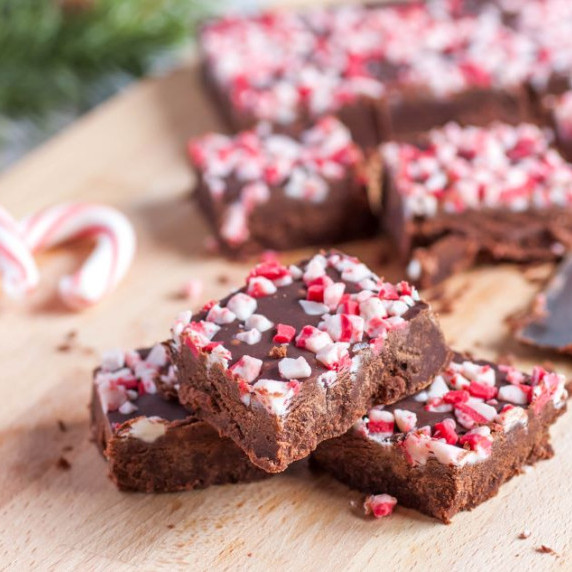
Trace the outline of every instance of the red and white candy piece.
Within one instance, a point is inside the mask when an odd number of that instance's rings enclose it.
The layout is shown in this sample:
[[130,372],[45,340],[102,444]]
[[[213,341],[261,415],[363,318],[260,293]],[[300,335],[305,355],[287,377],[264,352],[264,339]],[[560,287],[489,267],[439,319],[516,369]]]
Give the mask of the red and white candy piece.
[[0,205],[0,273],[4,292],[11,298],[20,298],[34,289],[39,281],[39,275],[37,267],[31,252],[26,244],[17,222],[12,217],[4,208]]
[[396,498],[386,494],[381,494],[379,495],[372,495],[367,497],[364,502],[364,510],[366,515],[372,515],[376,518],[380,518],[391,515],[397,503],[397,499]]
[[63,277],[59,284],[59,291],[63,301],[72,308],[81,309],[97,303],[121,281],[129,269],[135,253],[136,239],[132,225],[122,213],[108,206],[88,203],[68,203],[47,208],[25,219],[22,224],[22,232],[29,248],[34,253],[49,249],[67,241],[82,238],[92,238],[96,240],[96,247],[81,268],[73,275]]

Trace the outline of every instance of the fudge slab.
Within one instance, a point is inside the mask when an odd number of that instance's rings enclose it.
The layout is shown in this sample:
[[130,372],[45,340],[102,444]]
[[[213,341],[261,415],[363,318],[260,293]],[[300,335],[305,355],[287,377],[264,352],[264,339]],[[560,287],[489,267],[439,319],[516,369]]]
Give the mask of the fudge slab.
[[572,259],[569,255],[557,269],[553,277],[544,291],[536,296],[528,315],[524,317],[516,332],[517,339],[526,344],[542,349],[552,350],[572,355]]
[[[345,122],[358,144],[371,148],[379,142],[375,117],[375,103],[384,91],[381,83],[365,73],[363,65],[383,49],[383,45],[368,33],[364,9],[356,6],[333,9],[318,8],[303,12],[279,11],[244,17],[229,17],[212,21],[203,26],[199,36],[205,82],[222,115],[235,131],[251,128],[261,121],[271,122],[277,130],[294,136],[325,115],[334,114]],[[351,58],[347,49],[353,47]]]
[[438,376],[427,390],[387,407],[374,407],[343,436],[321,443],[311,458],[314,463],[351,487],[373,494],[383,492],[397,497],[399,503],[439,519],[446,523],[459,511],[472,509],[496,494],[503,483],[521,472],[523,466],[553,455],[549,440],[549,427],[565,410],[567,396],[562,376],[536,368],[530,377],[511,367],[496,365],[457,354],[442,375]]
[[259,264],[249,274],[247,285],[219,302],[212,302],[193,318],[189,311],[180,315],[173,328],[173,353],[178,370],[180,400],[225,436],[234,440],[249,456],[253,463],[270,472],[280,472],[294,461],[305,457],[323,440],[342,434],[374,403],[393,402],[426,386],[448,361],[449,353],[435,317],[414,288],[403,282],[395,286],[380,279],[356,258],[338,252],[321,253],[288,269],[275,261]]
[[115,351],[105,354],[101,366],[94,373],[91,407],[91,430],[97,445],[107,460],[110,479],[122,490],[151,493],[184,491],[219,484],[254,481],[268,476],[265,472],[251,464],[245,454],[228,439],[221,439],[213,428],[198,419],[175,400],[163,398],[157,387],[162,385],[167,395],[172,395],[172,389],[176,384],[176,376],[164,345],[159,344],[151,348],[125,352]]
[[357,144],[370,150],[381,140],[406,137],[451,120],[467,123],[501,120],[513,122],[521,121],[529,115],[529,100],[526,86],[530,69],[539,59],[534,42],[505,24],[503,12],[492,3],[458,2],[439,1],[402,3],[389,6],[345,6],[313,9],[297,12],[266,13],[252,17],[233,17],[211,22],[202,29],[200,40],[205,82],[222,114],[234,130],[248,129],[261,120],[271,122],[277,130],[292,135],[300,132],[324,115],[333,114],[348,126]]
[[267,249],[281,250],[310,245],[326,245],[372,235],[377,226],[368,201],[362,152],[352,141],[349,130],[333,117],[321,119],[312,127],[295,138],[273,132],[268,124],[260,125],[254,130],[243,132],[236,136],[209,134],[191,142],[189,146],[189,156],[198,178],[196,197],[206,215],[223,250],[229,255],[243,255]]
[[499,123],[485,128],[472,126],[464,127],[451,123],[440,129],[434,129],[416,143],[389,143],[381,146],[383,201],[382,218],[384,228],[390,236],[402,261],[407,265],[408,278],[425,288],[436,284],[454,272],[468,268],[477,262],[535,262],[557,260],[572,246],[572,167],[550,145],[550,138],[538,127],[528,123],[515,126]]

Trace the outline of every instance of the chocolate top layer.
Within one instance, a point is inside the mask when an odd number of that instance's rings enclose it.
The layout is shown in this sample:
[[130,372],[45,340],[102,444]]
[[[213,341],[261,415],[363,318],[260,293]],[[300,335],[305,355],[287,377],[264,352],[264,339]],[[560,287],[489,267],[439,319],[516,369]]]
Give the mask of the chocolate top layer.
[[193,352],[207,354],[207,365],[219,364],[239,383],[245,395],[261,385],[268,391],[280,393],[281,383],[296,393],[299,383],[311,379],[328,384],[333,383],[339,371],[358,366],[361,353],[368,348],[379,353],[390,330],[402,327],[427,305],[419,300],[418,292],[404,281],[396,286],[384,282],[355,258],[336,252],[317,255],[299,265],[286,268],[275,262],[259,264],[250,274],[246,286],[218,303],[212,302],[190,321],[190,314],[182,315],[174,327],[175,343],[186,344]]

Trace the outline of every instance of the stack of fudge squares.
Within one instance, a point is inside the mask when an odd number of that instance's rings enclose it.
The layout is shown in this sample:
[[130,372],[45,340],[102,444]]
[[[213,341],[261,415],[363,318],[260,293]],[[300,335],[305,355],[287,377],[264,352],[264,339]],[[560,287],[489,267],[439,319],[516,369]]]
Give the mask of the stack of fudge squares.
[[394,495],[403,504],[448,522],[456,512],[473,508],[496,493],[501,484],[520,472],[524,464],[551,457],[548,428],[566,408],[565,378],[537,367],[531,375],[452,352],[446,345],[434,313],[409,283],[388,284],[357,259],[337,251],[324,251],[289,268],[276,261],[257,264],[248,275],[244,286],[220,301],[209,302],[196,315],[186,311],[177,318],[169,340],[150,349],[108,353],[94,375],[91,423],[96,440],[109,462],[110,477],[121,489],[151,492],[181,491],[222,483],[255,481],[283,471],[292,463],[312,455],[311,463],[363,492]]
[[[377,6],[350,6],[227,18],[206,23],[199,34],[205,86],[233,133],[209,133],[189,142],[188,156],[198,182],[193,196],[209,221],[223,255],[241,259],[263,251],[313,246],[317,253],[290,267],[271,257],[253,267],[241,288],[195,312],[184,312],[177,319],[168,340],[153,347],[107,353],[93,377],[92,428],[115,483],[124,491],[171,492],[266,478],[303,459],[371,497],[368,507],[376,515],[390,511],[395,501],[447,522],[459,511],[470,510],[497,493],[500,486],[527,465],[552,456],[548,429],[566,409],[565,378],[537,366],[530,374],[455,352],[446,345],[436,317],[419,292],[476,263],[557,261],[572,248],[572,135],[572,5],[568,0],[430,0]],[[332,244],[376,236],[380,230],[389,238],[407,281],[388,283],[353,256],[331,249]]]

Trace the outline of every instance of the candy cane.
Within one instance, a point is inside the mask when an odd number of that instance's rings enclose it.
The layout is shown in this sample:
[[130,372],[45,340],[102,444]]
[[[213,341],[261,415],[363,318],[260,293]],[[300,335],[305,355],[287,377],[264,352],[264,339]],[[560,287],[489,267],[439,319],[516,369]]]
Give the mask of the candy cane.
[[31,252],[23,238],[17,223],[4,208],[0,205],[0,272],[4,291],[10,298],[19,298],[28,293],[38,285],[39,275],[37,267]]
[[82,203],[68,203],[47,208],[29,217],[22,222],[22,232],[28,246],[33,253],[45,250],[73,239],[89,237],[96,239],[96,247],[83,265],[75,274],[63,277],[59,284],[60,296],[65,303],[75,309],[81,309],[96,303],[119,283],[129,268],[135,252],[135,234],[132,226],[125,216],[111,207],[96,204]]

